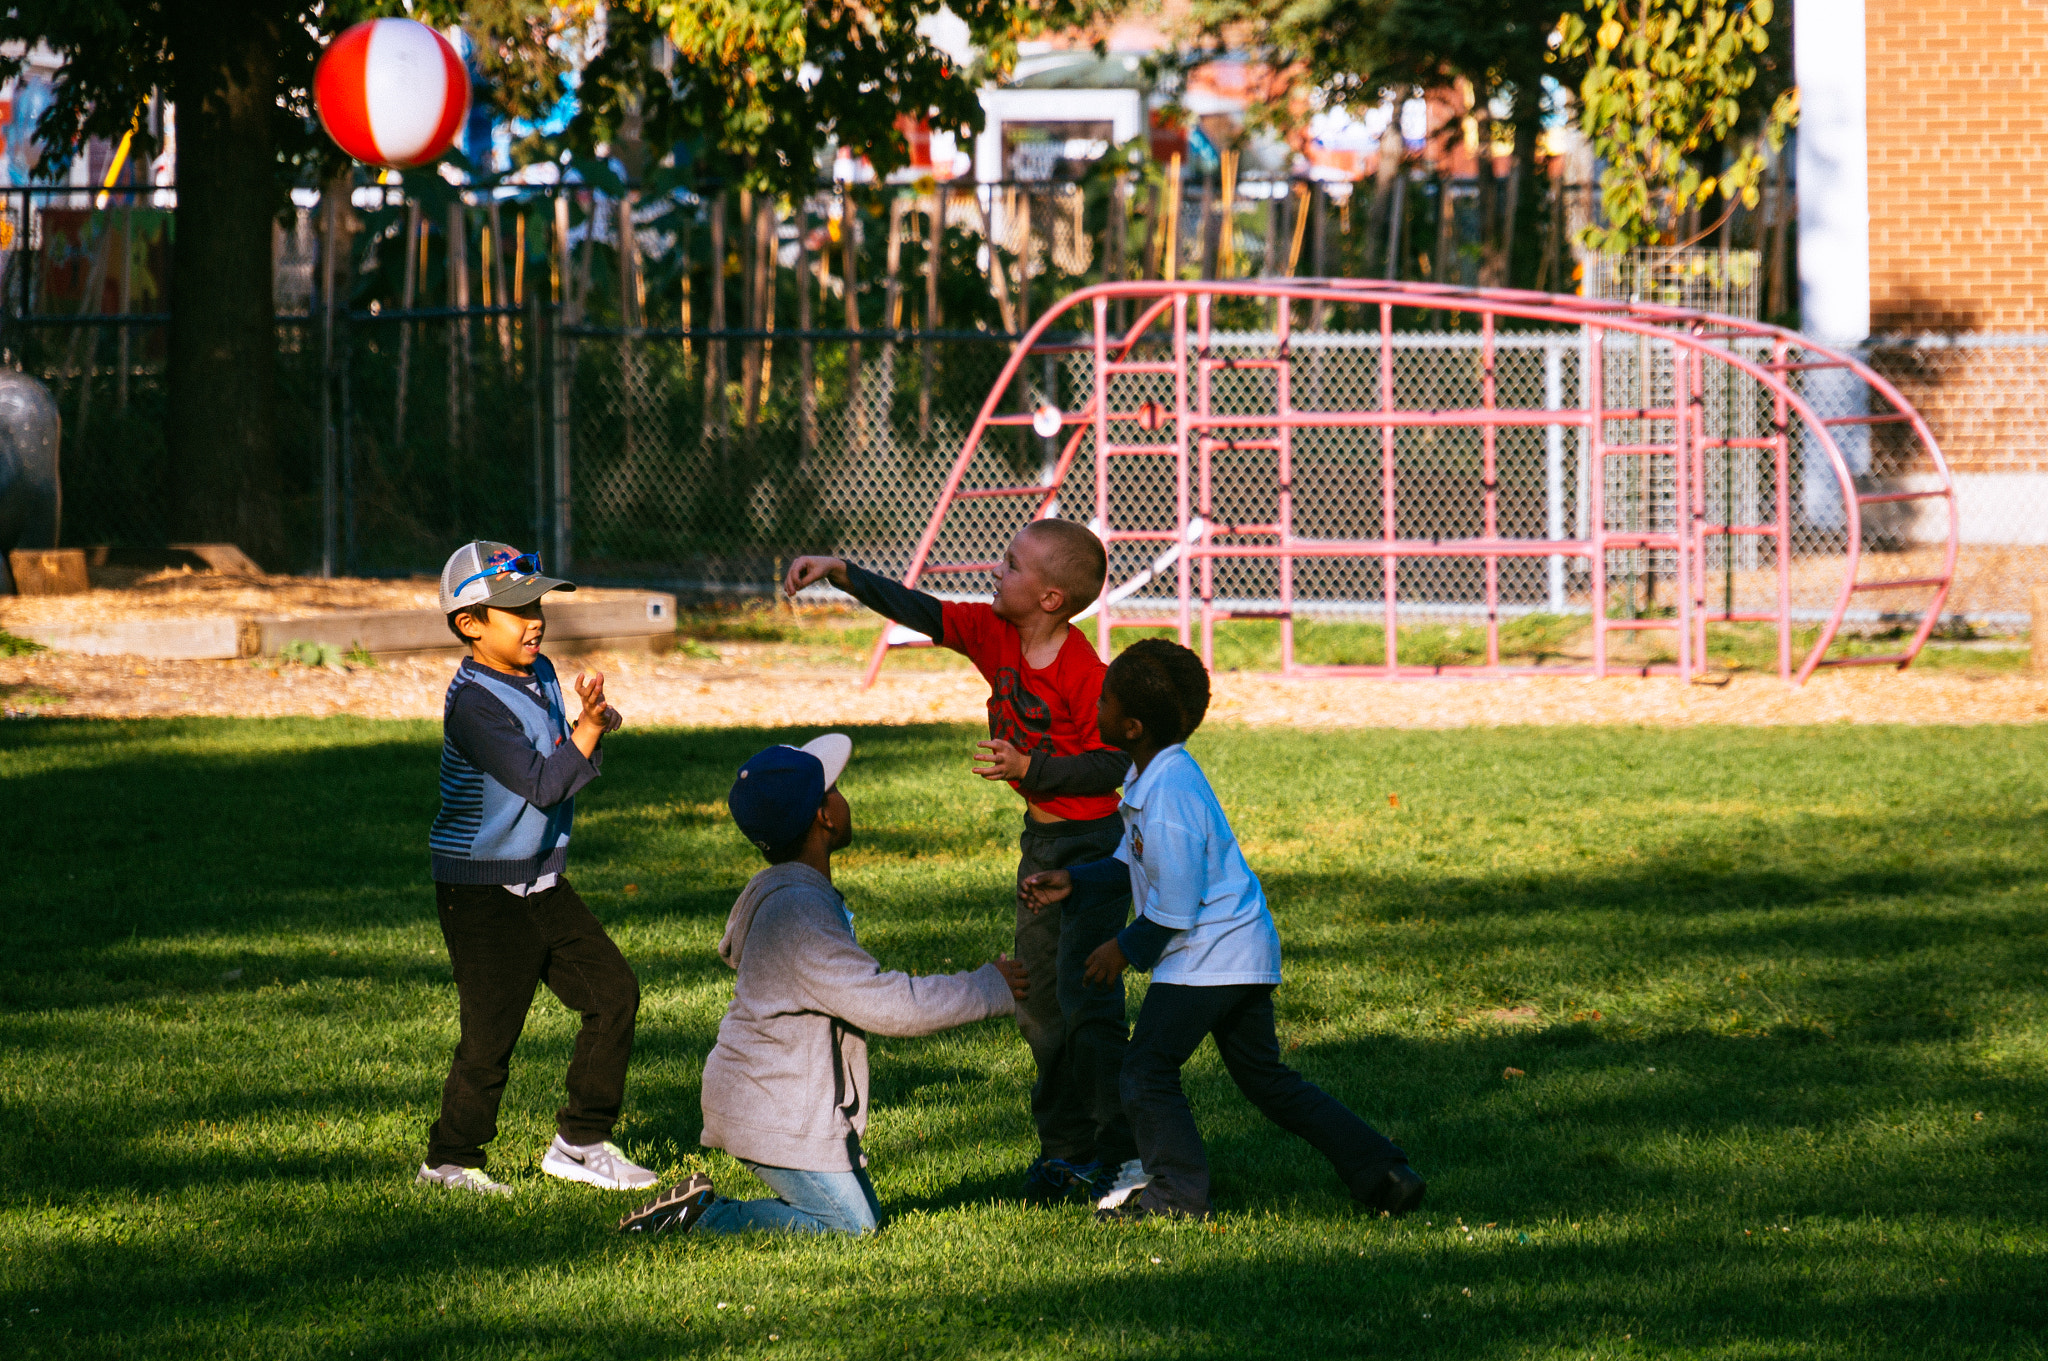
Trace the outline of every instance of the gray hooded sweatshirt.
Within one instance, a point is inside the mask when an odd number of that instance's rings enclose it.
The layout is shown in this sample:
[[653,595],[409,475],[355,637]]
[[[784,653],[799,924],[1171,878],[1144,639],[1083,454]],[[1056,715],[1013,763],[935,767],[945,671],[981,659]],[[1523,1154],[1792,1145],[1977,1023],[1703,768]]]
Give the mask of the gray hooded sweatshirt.
[[792,861],[763,870],[747,884],[731,912],[719,955],[738,972],[734,996],[705,1067],[702,1081],[703,1143],[758,1165],[806,1170],[848,1171],[867,1162],[859,1144],[867,1123],[869,1080],[866,1035],[919,1036],[1015,1011],[1015,1003],[1001,973],[992,963],[967,973],[920,977],[886,971],[857,944],[844,900],[823,874]]

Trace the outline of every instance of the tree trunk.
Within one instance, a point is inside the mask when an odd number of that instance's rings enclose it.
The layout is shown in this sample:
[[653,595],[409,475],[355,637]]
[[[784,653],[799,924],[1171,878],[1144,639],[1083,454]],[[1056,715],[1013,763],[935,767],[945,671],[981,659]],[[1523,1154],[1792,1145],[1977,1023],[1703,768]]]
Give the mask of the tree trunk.
[[186,541],[234,542],[273,571],[301,565],[307,548],[288,543],[283,522],[277,454],[272,216],[280,201],[275,130],[278,65],[285,39],[276,16],[249,13],[246,7],[179,6],[177,202],[168,362],[168,436],[171,524]]
[[[1518,286],[1516,263],[1523,221],[1529,221],[1533,232],[1540,205],[1540,192],[1537,174],[1537,160],[1540,114],[1540,98],[1534,93],[1523,94],[1518,87],[1515,111],[1514,156],[1503,227],[1504,245],[1502,280],[1506,286]],[[1521,276],[1527,280],[1533,268],[1525,253]]]
[[[1388,217],[1396,181],[1401,171],[1406,153],[1397,113],[1380,140],[1374,194],[1367,218],[1366,231],[1365,268],[1368,276],[1392,277],[1393,261],[1377,248],[1387,239]],[[1379,269],[1373,270],[1375,256],[1379,256]]]
[[1492,121],[1482,97],[1476,119],[1478,139],[1475,158],[1480,255],[1479,284],[1483,287],[1498,287],[1503,281],[1502,231],[1499,210],[1500,188],[1494,169]]

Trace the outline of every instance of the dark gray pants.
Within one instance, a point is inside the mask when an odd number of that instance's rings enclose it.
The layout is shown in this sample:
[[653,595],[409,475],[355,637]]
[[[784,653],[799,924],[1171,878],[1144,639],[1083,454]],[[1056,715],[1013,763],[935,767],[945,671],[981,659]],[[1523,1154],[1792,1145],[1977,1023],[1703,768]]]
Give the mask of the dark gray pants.
[[[1019,1026],[1038,1070],[1030,1101],[1043,1155],[1081,1162],[1097,1159],[1114,1166],[1137,1155],[1122,1103],[1119,1082],[1128,1036],[1125,993],[1121,978],[1107,987],[1089,987],[1081,977],[1087,956],[1125,926],[1131,901],[1127,892],[1085,910],[1072,910],[1065,902],[1035,913],[1018,905],[1014,953],[1031,978],[1029,994],[1016,1011]],[[1091,820],[1039,824],[1027,816],[1020,842],[1019,880],[1041,870],[1067,867],[1112,856],[1123,835],[1120,815]]]
[[1141,1007],[1122,1072],[1122,1094],[1144,1167],[1152,1179],[1139,1200],[1146,1208],[1202,1216],[1209,1211],[1210,1180],[1204,1147],[1181,1083],[1180,1071],[1206,1036],[1213,1035],[1225,1067],[1240,1090],[1269,1120],[1306,1141],[1329,1161],[1348,1188],[1367,1188],[1392,1165],[1407,1162],[1403,1151],[1335,1099],[1285,1065],[1279,1057],[1272,1002],[1273,985],[1194,986],[1153,982]]
[[583,1019],[566,1077],[568,1101],[557,1113],[557,1130],[568,1143],[582,1145],[609,1139],[620,1112],[640,997],[636,976],[596,918],[564,878],[551,889],[521,897],[499,887],[436,883],[439,919],[450,958],[460,1009],[460,1033],[437,1119],[428,1133],[427,1166],[484,1167],[484,1146],[494,1138],[511,1056],[540,983]]

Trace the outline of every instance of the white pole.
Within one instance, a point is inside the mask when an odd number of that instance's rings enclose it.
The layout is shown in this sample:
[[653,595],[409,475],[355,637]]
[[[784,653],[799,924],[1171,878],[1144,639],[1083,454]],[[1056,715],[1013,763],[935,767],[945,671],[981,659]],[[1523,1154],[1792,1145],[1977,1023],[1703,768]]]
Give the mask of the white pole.
[[[1801,117],[1796,139],[1801,329],[1822,343],[1839,348],[1862,345],[1870,333],[1871,309],[1866,81],[1865,0],[1801,0],[1796,12],[1795,75],[1801,94]],[[1810,447],[1803,461],[1803,512],[1811,524],[1838,528],[1846,521],[1839,488],[1826,465]],[[1806,393],[1823,418],[1867,412],[1867,391],[1854,375],[1840,369],[1811,373]],[[1870,463],[1867,428],[1837,427],[1837,441],[1853,473],[1865,473]]]

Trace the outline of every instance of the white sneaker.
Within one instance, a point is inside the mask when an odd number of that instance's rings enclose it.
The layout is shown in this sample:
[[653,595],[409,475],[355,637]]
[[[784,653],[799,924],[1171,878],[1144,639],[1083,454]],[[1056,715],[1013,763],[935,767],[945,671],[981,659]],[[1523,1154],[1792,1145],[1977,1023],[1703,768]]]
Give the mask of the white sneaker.
[[543,1173],[562,1179],[581,1182],[612,1190],[638,1190],[653,1186],[659,1181],[656,1174],[629,1161],[618,1146],[607,1141],[583,1146],[568,1145],[558,1133],[552,1141],[541,1163]]
[[1132,1159],[1123,1163],[1110,1190],[1097,1201],[1097,1210],[1110,1210],[1122,1205],[1150,1183],[1151,1177],[1144,1170],[1139,1159]]
[[432,1168],[422,1164],[415,1178],[416,1183],[434,1185],[492,1195],[511,1195],[511,1186],[494,1181],[483,1170],[447,1164]]

